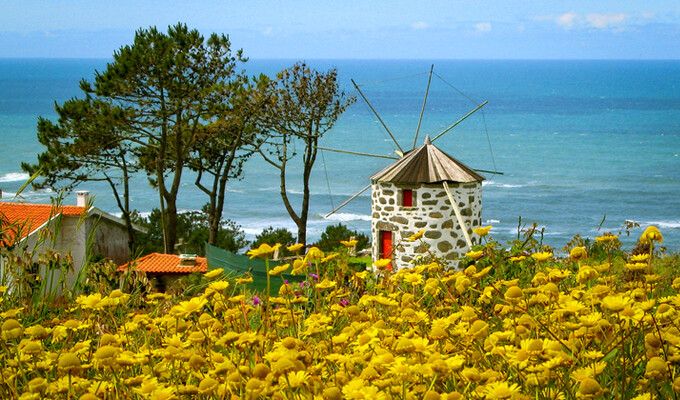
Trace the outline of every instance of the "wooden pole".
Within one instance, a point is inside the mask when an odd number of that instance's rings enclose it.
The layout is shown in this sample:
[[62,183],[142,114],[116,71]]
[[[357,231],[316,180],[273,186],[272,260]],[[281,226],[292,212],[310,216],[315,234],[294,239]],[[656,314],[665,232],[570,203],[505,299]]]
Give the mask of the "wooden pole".
[[472,242],[470,237],[468,231],[467,227],[464,222],[456,201],[454,199],[447,182],[444,180],[443,185],[445,190],[448,198],[454,210],[456,217],[461,228],[463,232],[464,237],[470,249],[472,246]]
[[478,106],[460,119],[456,122],[447,128],[431,140],[431,142],[433,142],[446,133],[462,122],[468,117],[488,103],[488,101],[485,101],[485,102]]
[[398,160],[399,158],[397,157],[381,155],[377,155],[373,154],[357,152],[345,150],[335,149],[317,146],[315,147],[320,150],[324,150],[333,152],[344,153],[354,155],[367,156],[379,158],[382,158]]
[[424,100],[419,119],[414,139],[413,146],[412,148],[415,149],[420,128],[425,109],[428,96],[433,72],[434,64],[432,64],[431,67],[429,75],[428,82],[427,86]]
[[378,119],[393,141],[401,153],[403,153],[403,150],[391,132],[387,127],[381,118],[361,91],[358,86],[352,78],[351,81],[358,92],[374,114]]
[[369,188],[372,186],[370,184],[364,188],[360,191],[354,195],[337,207],[325,216],[325,218],[327,218],[331,215],[333,214],[341,208],[357,197]]

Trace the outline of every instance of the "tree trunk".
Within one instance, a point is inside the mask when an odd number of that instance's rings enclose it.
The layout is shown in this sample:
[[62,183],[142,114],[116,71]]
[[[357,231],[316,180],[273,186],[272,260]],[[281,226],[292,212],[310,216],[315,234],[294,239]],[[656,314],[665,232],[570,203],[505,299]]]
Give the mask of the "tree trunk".
[[175,199],[169,200],[166,196],[166,209],[165,207],[166,219],[165,217],[166,222],[164,242],[165,246],[165,252],[168,254],[175,254],[175,245],[177,238],[177,212]]

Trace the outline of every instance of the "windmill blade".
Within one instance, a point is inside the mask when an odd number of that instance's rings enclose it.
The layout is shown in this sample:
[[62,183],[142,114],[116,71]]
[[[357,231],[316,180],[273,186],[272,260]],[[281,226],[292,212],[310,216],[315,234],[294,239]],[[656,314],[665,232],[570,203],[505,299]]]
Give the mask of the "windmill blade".
[[323,218],[328,218],[328,217],[336,212],[350,202],[360,195],[369,188],[371,187],[371,183],[357,193],[344,202],[329,213]]
[[423,116],[424,114],[429,92],[433,72],[434,64],[432,64],[431,67],[428,79],[428,82],[425,95],[424,100],[419,119],[414,139],[412,149],[415,149]]
[[389,156],[373,154],[357,152],[345,150],[335,149],[318,146],[316,146],[317,149],[329,151],[333,152],[344,153],[354,155],[366,156],[378,158],[382,158],[391,159],[395,160],[400,158]]
[[504,175],[504,173],[502,172],[488,170],[472,168],[476,171],[481,172],[494,174],[499,175]]
[[391,132],[370,103],[361,91],[358,86],[352,78],[351,81],[358,92],[374,114],[378,119],[393,141],[399,150],[403,153],[403,150]]
[[433,142],[446,133],[462,122],[471,115],[475,112],[480,109],[488,103],[488,101],[485,101],[485,102],[478,106],[460,119],[440,133],[431,140],[431,142]]

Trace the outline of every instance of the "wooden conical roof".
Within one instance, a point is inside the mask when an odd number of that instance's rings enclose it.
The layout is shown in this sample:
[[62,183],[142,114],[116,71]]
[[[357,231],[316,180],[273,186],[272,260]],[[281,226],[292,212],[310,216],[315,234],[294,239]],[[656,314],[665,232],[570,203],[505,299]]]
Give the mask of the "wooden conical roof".
[[440,150],[432,144],[428,135],[423,145],[408,152],[402,158],[370,177],[371,181],[379,181],[405,183],[434,183],[443,181],[464,183],[469,182],[478,182],[487,179],[469,167]]

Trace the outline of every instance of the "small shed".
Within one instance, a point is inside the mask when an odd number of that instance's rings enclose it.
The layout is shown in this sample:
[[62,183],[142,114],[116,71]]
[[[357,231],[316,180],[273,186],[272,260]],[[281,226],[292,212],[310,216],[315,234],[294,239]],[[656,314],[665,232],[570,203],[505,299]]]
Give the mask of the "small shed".
[[194,272],[205,273],[209,269],[206,257],[199,257],[195,255],[179,255],[173,254],[151,253],[127,264],[122,265],[117,270],[121,272],[127,271],[130,267],[142,272],[146,272],[147,277],[159,291],[164,291],[173,285],[177,280]]
[[[482,201],[482,181],[487,178],[434,146],[427,136],[424,144],[406,153],[403,157],[371,177],[372,201],[372,251],[374,260],[391,257],[396,269],[407,267],[416,256],[428,254],[428,249],[436,258],[453,263],[476,242],[472,230],[481,225]],[[406,238],[424,229],[426,230],[421,240],[410,242]]]

